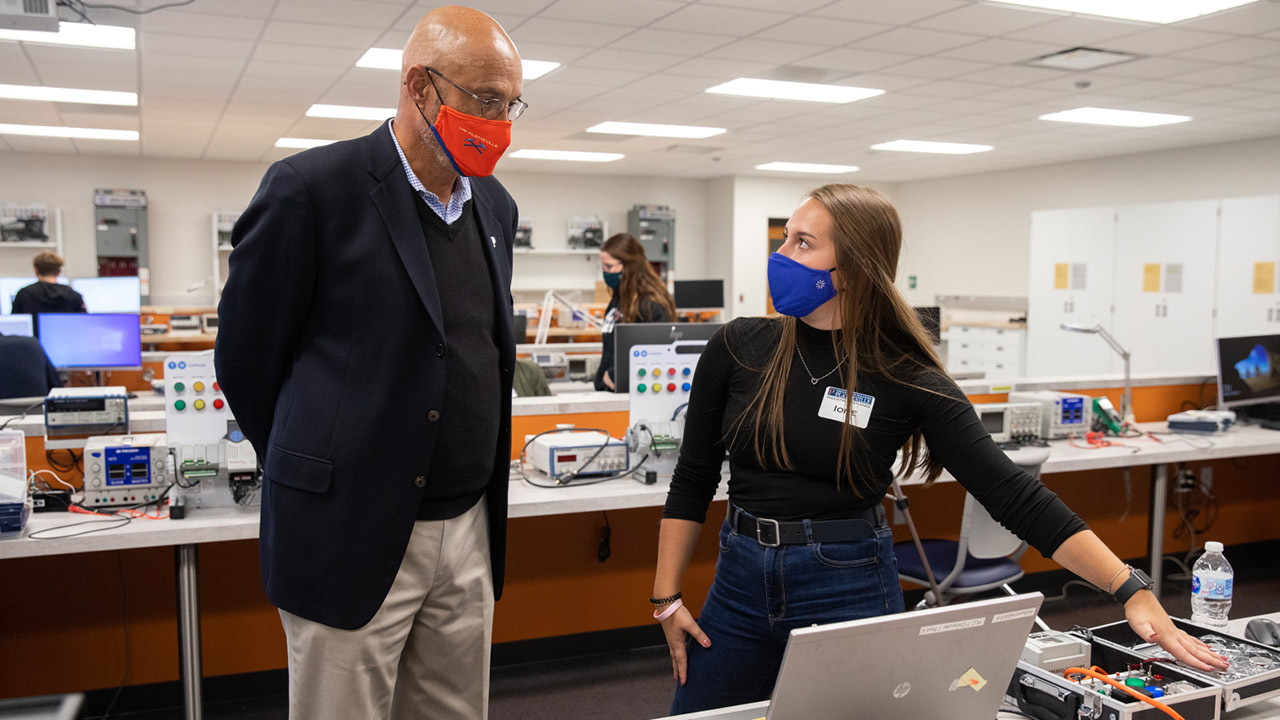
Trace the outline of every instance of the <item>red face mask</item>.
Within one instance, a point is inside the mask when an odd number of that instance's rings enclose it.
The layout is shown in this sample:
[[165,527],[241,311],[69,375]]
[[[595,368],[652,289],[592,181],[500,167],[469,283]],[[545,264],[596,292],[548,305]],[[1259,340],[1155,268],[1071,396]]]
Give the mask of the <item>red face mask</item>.
[[493,120],[462,113],[442,104],[434,124],[428,122],[439,144],[445,151],[456,171],[461,175],[472,177],[485,177],[492,174],[498,161],[511,142],[511,121]]

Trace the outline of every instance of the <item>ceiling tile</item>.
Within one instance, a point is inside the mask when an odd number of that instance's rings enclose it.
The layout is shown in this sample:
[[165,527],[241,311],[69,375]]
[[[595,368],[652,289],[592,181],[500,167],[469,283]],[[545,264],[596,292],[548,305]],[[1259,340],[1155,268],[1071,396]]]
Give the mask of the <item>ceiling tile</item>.
[[359,2],[351,0],[325,0],[319,8],[314,0],[279,0],[272,15],[274,21],[295,21],[307,23],[313,23],[320,19],[326,24],[347,28],[368,28],[384,31],[404,13],[406,7],[402,5],[374,2]]
[[840,80],[838,84],[879,89],[890,93],[905,90],[925,84],[930,80],[923,78],[892,74],[888,72],[875,72],[855,74]]
[[895,74],[936,80],[952,78],[973,73],[992,68],[990,64],[972,62],[934,57],[923,57],[915,60],[892,66],[886,70]]
[[[1064,49],[1081,46],[1104,47],[1101,44],[1113,38],[1131,34],[1150,27],[1144,24],[1077,17],[1068,17],[1053,20],[1044,24],[1005,34],[1006,38],[1060,45]],[[1038,13],[1048,18],[1054,18],[1054,14]]]
[[977,3],[912,23],[917,27],[987,36],[1000,35],[1052,22],[1057,18],[1053,15],[1016,7]]
[[1240,100],[1257,97],[1262,94],[1260,91],[1226,87],[1204,87],[1189,92],[1175,94],[1162,97],[1163,101],[1187,103],[1197,105],[1231,105]]
[[1041,68],[1016,66],[1004,66],[981,71],[961,77],[964,81],[1013,86],[1042,82],[1066,75],[1066,72]]
[[1192,29],[1241,35],[1254,35],[1269,31],[1280,30],[1280,3],[1264,1],[1251,4],[1208,16],[1187,21],[1178,25]]
[[979,41],[981,37],[914,28],[898,28],[856,42],[855,46],[860,49],[874,50],[922,55],[931,55]]
[[758,37],[769,40],[808,43],[814,45],[838,46],[854,42],[860,39],[892,29],[890,25],[854,22],[811,16],[803,16],[786,21],[758,33]]
[[376,29],[273,20],[267,26],[261,41],[300,45],[316,45],[326,47],[357,49],[363,51],[373,46],[375,40],[382,34]]
[[964,7],[967,3],[956,0],[895,0],[891,2],[867,2],[863,0],[841,0],[814,11],[814,15],[857,21],[903,25],[916,22]]
[[917,86],[907,90],[910,94],[928,97],[944,98],[969,98],[1003,89],[999,86],[951,80],[944,80]]
[[141,153],[140,142],[130,142],[95,140],[76,139],[71,141],[80,155],[127,157],[139,157]]
[[708,79],[700,89],[704,90],[708,87],[739,77],[758,77],[775,68],[771,65],[733,60],[700,57],[691,59],[668,68],[663,72],[668,75],[691,76]]
[[681,31],[697,31],[735,36],[752,35],[792,19],[795,15],[776,12],[768,12],[738,8],[727,8],[701,4],[693,4],[664,17],[652,23],[650,27]]
[[1233,39],[1229,36],[1221,34],[1188,30],[1167,26],[1140,32],[1108,40],[1103,49],[1141,55],[1160,55],[1176,53]]
[[736,41],[706,53],[706,57],[723,59],[747,61],[764,61],[778,65],[787,65],[814,54],[815,48],[809,45],[797,43],[776,42],[754,38],[748,38]]
[[988,63],[1003,64],[1021,63],[1060,51],[1060,46],[1044,43],[1034,43],[996,38],[985,40],[943,52],[942,57]]
[[890,53],[850,48],[836,48],[805,59],[803,65],[840,70],[852,74],[882,69],[914,59],[910,54]]
[[630,71],[570,66],[560,70],[554,77],[549,77],[545,87],[539,85],[538,92],[544,92],[548,89],[565,85],[577,85],[608,89],[620,87],[642,77],[645,73],[639,69]]
[[59,125],[63,124],[54,103],[4,100],[0,100],[0,123],[13,124],[48,125]]
[[[260,0],[219,0],[215,3],[202,3],[198,5],[169,7],[164,8],[164,13],[201,13],[256,18],[266,18],[270,13],[273,6],[269,3],[265,3]],[[139,9],[143,10],[152,11],[162,5],[172,5],[174,0],[138,0]]]
[[1226,85],[1235,84],[1274,77],[1278,74],[1276,70],[1239,65],[1222,65],[1217,67],[1179,75],[1178,80],[1184,82],[1208,85]]
[[78,151],[70,139],[12,135],[4,135],[5,140],[16,152],[27,153],[74,154]]
[[635,28],[619,25],[613,25],[565,20],[557,20],[534,17],[522,24],[509,34],[518,45],[525,42],[538,42],[595,47],[603,46],[633,32]]
[[645,28],[634,32],[613,42],[610,46],[617,49],[644,51],[658,49],[665,54],[699,55],[732,42],[729,37],[692,32]]
[[597,0],[559,0],[537,13],[539,17],[552,19],[577,20],[588,18],[597,22],[634,27],[642,27],[681,9],[686,7],[684,3],[671,0],[646,0],[642,2],[608,2],[602,3]]
[[569,64],[593,51],[590,47],[579,45],[568,45],[552,43],[528,42],[519,42],[518,49],[522,57],[526,59],[534,59]]
[[1114,94],[1132,99],[1141,99],[1161,97],[1179,93],[1191,92],[1201,88],[1189,83],[1150,80],[1109,89]]
[[266,20],[259,18],[227,16],[190,12],[180,13],[160,12],[142,16],[139,27],[143,34],[154,32],[172,34],[222,38],[245,41],[256,40],[266,25]]
[[1262,58],[1280,54],[1280,40],[1271,40],[1260,38],[1238,38],[1178,53],[1182,57],[1206,61],[1227,63],[1242,62],[1257,58]]
[[40,80],[31,64],[23,52],[21,44],[13,42],[0,42],[0,68],[3,68],[3,82],[10,84],[28,84],[33,85],[40,84]]
[[620,70],[636,70],[648,73],[656,73],[686,60],[683,56],[606,48],[595,51],[574,61],[574,67]]
[[27,45],[26,51],[33,63],[42,83],[51,86],[137,92],[137,57],[135,52],[119,50],[109,50],[59,46]]
[[247,40],[237,40],[199,36],[147,32],[138,38],[139,53],[143,59],[153,53],[170,56],[190,56],[235,59],[244,60],[250,56],[254,47],[254,42]]
[[314,66],[334,66],[342,68],[352,68],[364,53],[361,49],[274,43],[265,41],[258,44],[252,56],[254,61],[278,62]]
[[1214,64],[1206,62],[1179,58],[1149,57],[1096,69],[1095,74],[1136,78],[1149,78],[1153,79],[1176,78],[1180,75],[1214,68]]

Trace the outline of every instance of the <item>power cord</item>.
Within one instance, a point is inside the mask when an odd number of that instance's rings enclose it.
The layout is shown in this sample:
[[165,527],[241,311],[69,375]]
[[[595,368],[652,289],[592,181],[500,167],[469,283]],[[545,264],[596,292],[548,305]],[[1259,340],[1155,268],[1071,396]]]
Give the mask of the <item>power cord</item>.
[[603,563],[607,561],[611,555],[610,539],[611,537],[611,527],[607,515],[607,511],[602,511],[604,524],[600,531],[600,538],[597,555],[599,563]]

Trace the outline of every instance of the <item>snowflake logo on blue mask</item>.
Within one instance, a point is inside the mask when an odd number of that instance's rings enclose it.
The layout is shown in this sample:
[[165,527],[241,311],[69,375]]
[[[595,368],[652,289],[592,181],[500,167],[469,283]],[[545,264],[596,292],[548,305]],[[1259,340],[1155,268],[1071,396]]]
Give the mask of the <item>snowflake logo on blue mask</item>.
[[825,289],[826,285],[825,280],[820,279],[815,282],[816,288],[820,290]]

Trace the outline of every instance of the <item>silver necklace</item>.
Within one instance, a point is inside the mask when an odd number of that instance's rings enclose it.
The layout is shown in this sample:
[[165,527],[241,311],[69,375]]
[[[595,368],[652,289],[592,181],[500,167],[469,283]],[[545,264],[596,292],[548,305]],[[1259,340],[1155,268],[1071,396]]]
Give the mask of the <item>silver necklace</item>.
[[836,366],[830,371],[820,377],[814,377],[811,370],[808,367],[800,351],[797,342],[796,349],[797,355],[800,359],[805,370],[810,379],[812,385],[816,385],[822,380],[836,372],[844,363],[847,359],[847,355],[839,360]]

